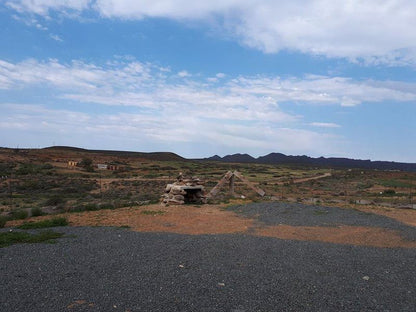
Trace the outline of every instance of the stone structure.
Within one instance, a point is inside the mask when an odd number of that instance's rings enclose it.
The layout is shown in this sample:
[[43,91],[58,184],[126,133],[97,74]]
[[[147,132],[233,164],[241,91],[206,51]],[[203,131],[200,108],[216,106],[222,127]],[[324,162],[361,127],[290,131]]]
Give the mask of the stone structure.
[[168,184],[166,187],[165,192],[162,196],[162,203],[167,204],[174,204],[197,203],[206,203],[206,198],[204,194],[204,189],[203,182],[197,178],[193,177],[188,179],[183,178],[182,173],[177,177],[177,181],[172,184]]

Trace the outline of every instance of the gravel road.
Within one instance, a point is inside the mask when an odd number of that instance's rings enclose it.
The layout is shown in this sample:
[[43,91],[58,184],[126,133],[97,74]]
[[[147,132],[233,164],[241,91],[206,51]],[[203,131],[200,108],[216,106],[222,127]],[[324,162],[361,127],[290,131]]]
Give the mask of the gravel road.
[[[0,311],[218,311],[416,311],[416,249],[360,247],[316,242],[293,241],[246,235],[184,235],[165,233],[141,233],[119,228],[91,227],[63,227],[54,229],[67,235],[63,238],[58,239],[56,244],[22,244],[0,249]],[[258,209],[257,203],[251,208]]]

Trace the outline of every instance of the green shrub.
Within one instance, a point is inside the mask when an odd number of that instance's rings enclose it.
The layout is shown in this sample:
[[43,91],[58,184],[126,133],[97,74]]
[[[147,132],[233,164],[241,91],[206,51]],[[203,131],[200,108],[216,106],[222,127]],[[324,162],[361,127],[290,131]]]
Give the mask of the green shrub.
[[43,215],[41,208],[37,207],[33,207],[31,210],[31,215],[34,216],[34,217]]
[[64,233],[58,233],[50,230],[46,230],[48,231],[43,231],[37,234],[32,234],[25,232],[11,231],[13,232],[4,232],[0,233],[0,248],[9,246],[13,244],[20,243],[39,243],[43,242],[48,243],[52,243],[54,239],[61,237]]
[[384,191],[383,194],[388,196],[390,195],[394,195],[396,194],[395,190],[391,189],[388,189]]
[[99,209],[115,209],[115,208],[114,204],[108,203],[103,203],[98,205]]
[[79,166],[83,168],[88,172],[94,172],[93,162],[92,159],[88,158],[83,158],[79,164]]
[[80,212],[85,211],[85,206],[83,205],[75,205],[77,206],[70,207],[69,210],[71,212]]
[[53,166],[51,165],[52,164],[46,163],[42,165],[41,164],[41,169],[48,170],[53,169]]
[[83,168],[90,166],[92,166],[93,162],[92,159],[88,158],[83,158],[79,164],[80,167],[85,167]]
[[54,195],[45,201],[45,205],[50,206],[56,206],[60,204],[62,204],[66,201],[61,197],[63,196],[58,195]]
[[87,204],[84,206],[86,211],[94,211],[99,209],[97,205],[92,203],[88,204]]
[[23,229],[33,229],[44,228],[60,226],[64,226],[68,225],[68,220],[64,217],[56,217],[54,218],[40,221],[36,222],[26,222],[16,228]]
[[391,179],[389,180],[382,180],[380,181],[382,186],[389,187],[399,187],[406,188],[414,186],[410,183],[397,180]]
[[28,212],[25,210],[14,210],[11,215],[12,219],[26,219],[28,216]]
[[8,220],[7,217],[3,216],[0,216],[0,228],[3,228]]
[[17,176],[18,175],[26,175],[35,173],[35,166],[32,164],[20,164],[16,171]]

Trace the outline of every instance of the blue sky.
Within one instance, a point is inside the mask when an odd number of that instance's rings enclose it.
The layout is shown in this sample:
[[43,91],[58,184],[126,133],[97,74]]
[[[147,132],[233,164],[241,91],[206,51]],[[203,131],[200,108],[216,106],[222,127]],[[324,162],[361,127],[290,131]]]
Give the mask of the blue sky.
[[0,104],[2,108],[0,146],[15,147],[44,147],[54,145],[67,145],[97,149],[116,149],[138,151],[171,151],[186,157],[207,157],[216,154],[247,153],[257,156],[279,151],[286,154],[416,162],[416,9],[416,2],[403,0],[387,1],[313,1],[229,0],[200,2],[187,0],[155,0],[151,1],[113,0],[7,0],[0,2]]

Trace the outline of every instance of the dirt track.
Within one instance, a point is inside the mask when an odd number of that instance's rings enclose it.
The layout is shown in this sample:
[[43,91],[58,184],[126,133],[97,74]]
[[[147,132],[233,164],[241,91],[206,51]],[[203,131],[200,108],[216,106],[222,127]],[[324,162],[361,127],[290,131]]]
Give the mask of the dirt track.
[[[333,174],[329,173],[327,173],[317,176],[305,178],[295,179],[292,181],[294,184],[299,183],[301,183],[314,180],[318,180],[324,178],[329,177]],[[288,182],[280,182],[276,184],[282,185]]]

